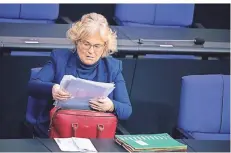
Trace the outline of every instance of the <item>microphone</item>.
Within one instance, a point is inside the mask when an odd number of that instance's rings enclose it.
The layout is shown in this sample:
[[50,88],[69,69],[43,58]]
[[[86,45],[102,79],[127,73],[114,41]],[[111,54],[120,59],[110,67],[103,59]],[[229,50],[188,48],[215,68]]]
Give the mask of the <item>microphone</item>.
[[143,44],[145,42],[155,42],[153,43],[158,42],[164,42],[162,43],[169,42],[178,42],[176,43],[183,42],[181,43],[186,42],[192,42],[196,45],[203,45],[205,42],[206,41],[202,38],[195,38],[192,40],[166,40],[162,39],[164,40],[154,39],[139,39],[138,43],[141,44]]
[[205,40],[201,38],[195,38],[194,40],[194,44],[197,45],[203,45],[205,42]]

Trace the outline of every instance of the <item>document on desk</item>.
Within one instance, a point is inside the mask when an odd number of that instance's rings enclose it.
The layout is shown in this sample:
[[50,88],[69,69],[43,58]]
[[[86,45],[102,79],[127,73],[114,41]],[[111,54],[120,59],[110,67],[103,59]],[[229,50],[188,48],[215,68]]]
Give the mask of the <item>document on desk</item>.
[[59,147],[61,151],[71,151],[88,152],[97,152],[96,148],[94,146],[90,140],[91,139],[84,138],[80,138],[73,137],[69,138],[54,138],[54,139]]
[[62,107],[62,105],[70,105],[67,107],[75,107],[75,105],[78,105],[82,103],[82,105],[88,105],[89,101],[94,98],[106,97],[114,90],[115,86],[115,84],[113,83],[107,83],[99,82],[77,78],[71,75],[65,75],[61,81],[60,85],[61,87],[62,88],[71,94],[72,96],[71,98],[65,101],[64,100],[65,104],[62,102],[57,101],[55,104],[57,106]]

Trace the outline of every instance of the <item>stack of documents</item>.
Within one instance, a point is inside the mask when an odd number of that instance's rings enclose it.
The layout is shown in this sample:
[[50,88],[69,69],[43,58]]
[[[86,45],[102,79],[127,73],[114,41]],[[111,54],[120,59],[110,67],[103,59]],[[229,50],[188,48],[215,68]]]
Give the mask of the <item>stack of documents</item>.
[[85,138],[80,138],[72,137],[70,138],[54,138],[54,139],[59,147],[61,151],[72,151],[89,152],[97,152],[96,148],[94,146],[90,140]]
[[108,83],[98,82],[77,78],[71,75],[65,75],[61,81],[60,85],[61,87],[62,88],[71,94],[72,96],[71,98],[63,102],[56,101],[55,104],[55,105],[61,107],[61,108],[65,107],[72,108],[78,107],[77,108],[83,107],[81,108],[84,109],[84,107],[88,107],[89,103],[88,105],[89,100],[95,98],[108,97],[109,94],[114,90],[115,86],[115,84],[113,83]]
[[174,139],[169,135],[166,133],[162,133],[164,134],[152,134],[132,135],[116,135],[115,137],[115,141],[119,144],[123,146],[127,151],[132,152],[187,152],[187,145],[185,145],[179,142]]

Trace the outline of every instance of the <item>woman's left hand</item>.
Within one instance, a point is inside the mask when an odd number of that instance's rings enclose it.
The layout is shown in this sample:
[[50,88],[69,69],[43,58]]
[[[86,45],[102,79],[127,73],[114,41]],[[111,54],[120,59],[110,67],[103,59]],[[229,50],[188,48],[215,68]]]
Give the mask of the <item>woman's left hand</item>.
[[107,111],[112,112],[114,109],[114,105],[112,101],[107,97],[105,98],[99,98],[90,100],[90,107],[94,109],[102,112],[106,112]]

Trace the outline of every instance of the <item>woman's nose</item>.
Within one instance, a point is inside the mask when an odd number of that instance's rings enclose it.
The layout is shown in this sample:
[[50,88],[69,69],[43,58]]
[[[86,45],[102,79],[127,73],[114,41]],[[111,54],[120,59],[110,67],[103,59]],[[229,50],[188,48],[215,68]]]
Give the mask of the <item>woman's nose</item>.
[[93,54],[94,52],[94,47],[92,45],[88,51],[89,53]]

